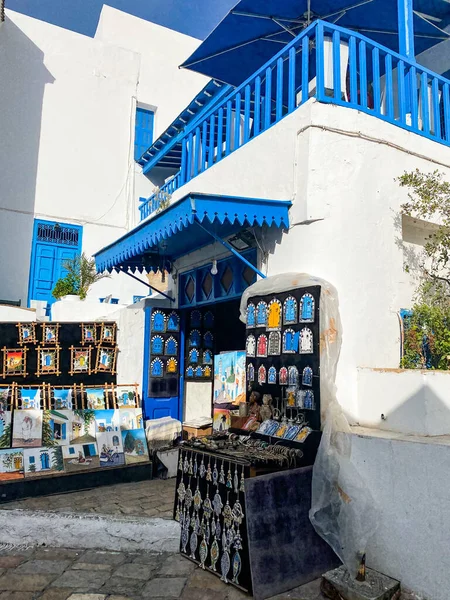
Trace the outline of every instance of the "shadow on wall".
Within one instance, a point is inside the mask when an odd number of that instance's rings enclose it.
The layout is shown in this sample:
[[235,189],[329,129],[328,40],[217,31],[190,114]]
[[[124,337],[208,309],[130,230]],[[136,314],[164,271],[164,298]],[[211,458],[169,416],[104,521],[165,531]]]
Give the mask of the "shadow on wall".
[[26,304],[29,276],[39,150],[40,142],[43,99],[46,84],[53,83],[54,78],[44,65],[44,53],[7,17],[1,29],[0,42],[0,138],[1,142],[0,181],[0,272],[0,299],[9,300],[22,300],[22,305]]

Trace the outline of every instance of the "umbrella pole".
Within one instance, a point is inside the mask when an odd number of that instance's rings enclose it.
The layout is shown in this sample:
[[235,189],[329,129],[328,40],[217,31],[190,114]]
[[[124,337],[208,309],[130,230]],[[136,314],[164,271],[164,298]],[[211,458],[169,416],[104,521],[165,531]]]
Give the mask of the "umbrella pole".
[[311,21],[311,0],[308,0],[307,5],[307,26],[309,26]]

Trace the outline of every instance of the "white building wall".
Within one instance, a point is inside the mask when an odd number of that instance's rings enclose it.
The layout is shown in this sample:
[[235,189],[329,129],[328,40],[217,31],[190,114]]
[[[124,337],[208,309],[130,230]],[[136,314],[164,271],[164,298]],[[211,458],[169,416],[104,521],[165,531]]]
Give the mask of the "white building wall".
[[352,423],[358,420],[357,391],[357,366],[398,368],[400,357],[400,333],[397,311],[411,306],[415,282],[404,270],[404,253],[400,207],[407,198],[407,192],[394,180],[406,170],[431,171],[439,167],[450,180],[450,149],[353,110],[310,101],[279,123],[179,189],[173,196],[174,201],[191,192],[267,198],[294,201],[290,213],[290,230],[282,238],[282,243],[267,233],[262,245],[269,253],[267,275],[294,271],[310,273],[330,281],[338,290],[343,330],[343,342],[337,375],[338,397]]

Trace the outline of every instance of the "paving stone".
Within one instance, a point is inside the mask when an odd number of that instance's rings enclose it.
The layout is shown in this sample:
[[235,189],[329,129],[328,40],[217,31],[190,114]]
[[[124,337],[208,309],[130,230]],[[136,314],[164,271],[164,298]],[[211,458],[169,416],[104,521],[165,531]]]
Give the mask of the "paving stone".
[[189,579],[188,586],[186,587],[193,588],[204,588],[218,591],[222,591],[226,585],[214,574],[200,568],[197,568],[194,572]]
[[[197,588],[189,588],[184,590],[181,596],[181,600],[226,600],[227,596],[226,597],[227,590],[219,591],[214,591],[206,589],[205,590],[201,590]],[[248,595],[246,599],[248,600]]]
[[165,559],[161,566],[159,570],[159,575],[162,575],[170,577],[183,576],[188,576],[197,568],[196,564],[178,554],[175,554]]
[[23,556],[0,556],[0,568],[4,569],[5,568],[15,568],[27,559],[27,557]]
[[227,588],[226,600],[247,600],[249,599],[249,595],[236,588],[232,586],[228,585]]
[[153,568],[158,568],[161,564],[165,558],[165,556],[158,555],[154,554],[148,554],[144,553],[136,556],[131,562],[138,564],[144,564],[149,565]]
[[143,598],[152,600],[155,598],[177,598],[181,595],[186,583],[186,578],[177,577],[175,578],[156,578],[146,583],[141,594]]
[[142,511],[145,516],[150,517],[155,517],[160,516],[160,513],[158,509],[152,508],[154,509],[146,509]]
[[80,557],[85,551],[81,549],[55,548],[39,547],[34,552],[33,558],[37,559],[48,560],[74,560]]
[[81,570],[102,571],[110,571],[113,567],[112,565],[108,564],[96,564],[80,562],[77,562],[73,564],[71,568],[75,570]]
[[70,597],[69,595],[69,600],[103,600],[106,598],[106,594],[93,594],[73,593]]
[[73,593],[73,589],[67,588],[62,588],[50,587],[45,590],[39,598],[39,600],[65,600]]
[[41,591],[54,579],[55,575],[33,574],[35,575],[22,574],[18,574],[7,572],[0,577],[0,590],[5,591]]
[[60,587],[58,588],[69,587],[74,589],[78,589],[82,588],[85,591],[95,590],[101,587],[109,577],[109,573],[103,571],[69,570],[64,573],[52,583],[52,587]]
[[85,553],[82,558],[83,558],[82,562],[86,563],[99,564],[103,564],[118,565],[122,563],[126,560],[126,555],[122,553],[117,552],[97,551],[92,550]]
[[126,596],[118,595],[110,595],[108,599],[109,600],[131,600],[130,597]]
[[139,596],[143,587],[145,583],[143,580],[133,580],[120,577],[116,577],[112,576],[114,577],[110,577],[101,589],[101,592],[112,594],[127,594],[133,596]]
[[151,578],[152,571],[147,564],[143,564],[131,563],[127,563],[122,565],[114,571],[114,576],[145,581]]
[[66,560],[31,560],[21,564],[21,565],[16,568],[15,573],[34,574],[34,573],[49,574],[53,573],[58,574],[63,573],[66,568],[70,565],[70,561]]
[[10,591],[6,591],[4,592],[0,592],[0,600],[33,600],[35,596],[35,592],[26,592]]

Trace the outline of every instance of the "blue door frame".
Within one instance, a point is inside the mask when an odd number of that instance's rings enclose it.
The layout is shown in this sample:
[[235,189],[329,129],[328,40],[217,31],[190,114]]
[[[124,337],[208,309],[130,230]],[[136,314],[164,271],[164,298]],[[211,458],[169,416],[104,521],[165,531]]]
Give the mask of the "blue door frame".
[[27,305],[29,306],[31,300],[45,300],[50,306],[54,301],[51,293],[54,285],[59,278],[64,276],[65,271],[62,266],[65,261],[81,253],[83,226],[64,223],[60,223],[43,220],[35,219],[34,224],[31,254]]

